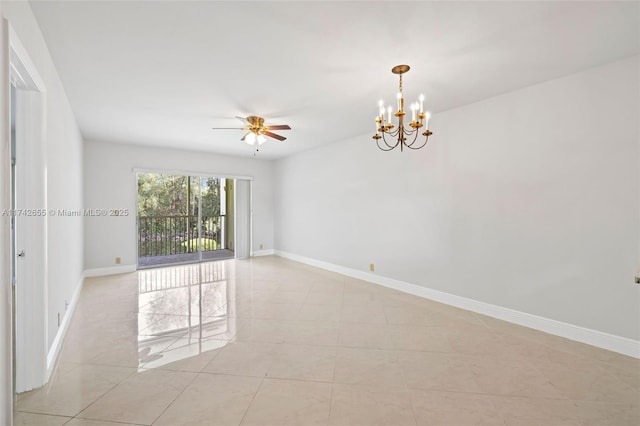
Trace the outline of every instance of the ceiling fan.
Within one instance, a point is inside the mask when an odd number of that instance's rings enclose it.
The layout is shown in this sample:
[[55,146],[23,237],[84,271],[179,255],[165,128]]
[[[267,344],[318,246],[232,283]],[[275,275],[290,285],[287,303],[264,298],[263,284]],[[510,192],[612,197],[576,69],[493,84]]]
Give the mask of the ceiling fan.
[[225,129],[236,129],[243,130],[247,132],[240,140],[243,141],[252,146],[257,144],[257,146],[261,145],[267,140],[266,137],[270,137],[280,141],[284,140],[287,138],[271,132],[271,130],[289,130],[292,128],[288,125],[274,125],[264,126],[264,117],[254,116],[249,116],[247,117],[236,117],[244,123],[246,127],[230,128],[213,128],[214,130]]

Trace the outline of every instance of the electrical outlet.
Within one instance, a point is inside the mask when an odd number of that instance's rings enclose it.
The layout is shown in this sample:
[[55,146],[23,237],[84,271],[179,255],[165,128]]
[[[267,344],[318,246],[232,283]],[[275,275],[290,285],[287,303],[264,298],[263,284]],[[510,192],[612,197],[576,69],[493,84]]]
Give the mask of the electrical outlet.
[[115,264],[121,264],[121,257],[115,257]]
[[369,266],[369,270],[372,272],[374,272],[375,268],[374,264],[372,262]]

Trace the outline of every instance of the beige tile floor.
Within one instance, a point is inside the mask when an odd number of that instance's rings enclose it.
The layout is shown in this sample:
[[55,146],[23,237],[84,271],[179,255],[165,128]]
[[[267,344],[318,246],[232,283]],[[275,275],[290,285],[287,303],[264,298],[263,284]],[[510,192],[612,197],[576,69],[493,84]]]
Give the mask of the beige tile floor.
[[640,361],[634,359],[528,329],[276,257],[264,257],[140,271],[133,274],[87,279],[65,340],[59,363],[48,386],[18,396],[16,425],[116,426],[129,425],[455,425],[640,425]]

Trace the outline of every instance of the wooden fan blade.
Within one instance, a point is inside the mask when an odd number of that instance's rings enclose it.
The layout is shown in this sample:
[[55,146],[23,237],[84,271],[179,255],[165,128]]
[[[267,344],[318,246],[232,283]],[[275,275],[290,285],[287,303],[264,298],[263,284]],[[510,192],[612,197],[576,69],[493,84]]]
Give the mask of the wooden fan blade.
[[241,141],[242,141],[244,142],[246,137],[250,134],[249,133],[248,131],[241,139]]
[[280,141],[282,141],[286,139],[286,137],[281,136],[268,131],[264,131],[263,133],[266,137],[267,136],[271,137]]
[[266,129],[269,130],[291,130],[291,127],[288,125],[269,125],[271,126],[266,126]]

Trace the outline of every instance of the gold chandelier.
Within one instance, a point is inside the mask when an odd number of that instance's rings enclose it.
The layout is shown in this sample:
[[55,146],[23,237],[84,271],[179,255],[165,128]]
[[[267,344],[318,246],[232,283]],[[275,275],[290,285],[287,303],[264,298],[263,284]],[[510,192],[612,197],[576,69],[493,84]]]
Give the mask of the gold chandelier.
[[[402,75],[410,70],[409,65],[398,65],[392,68],[392,72],[399,75],[399,91],[397,94],[397,111],[393,114],[397,119],[397,128],[392,122],[392,108],[390,105],[385,108],[383,100],[379,100],[379,115],[375,118],[376,126],[376,132],[373,138],[376,141],[378,148],[384,151],[390,151],[399,146],[401,151],[405,148],[417,150],[425,146],[429,137],[432,133],[428,128],[428,124],[430,116],[429,112],[424,111],[424,95],[420,95],[419,101],[411,104],[412,119],[408,124],[409,128],[405,127],[404,119],[406,114],[404,107],[404,101],[402,79]],[[418,139],[421,127],[425,127],[425,131],[420,134],[425,137]],[[386,141],[388,137],[391,141]]]

